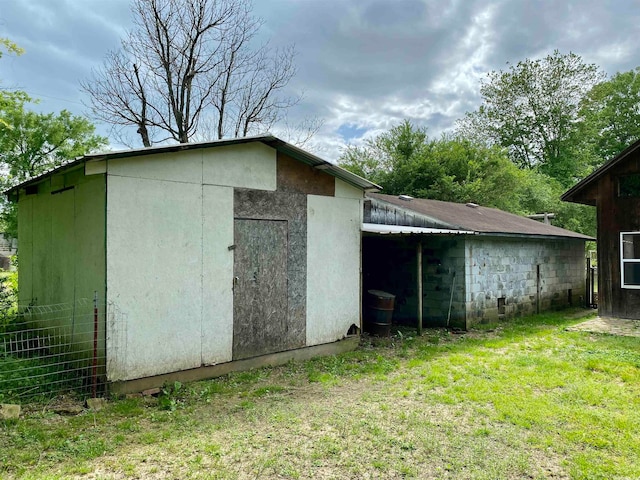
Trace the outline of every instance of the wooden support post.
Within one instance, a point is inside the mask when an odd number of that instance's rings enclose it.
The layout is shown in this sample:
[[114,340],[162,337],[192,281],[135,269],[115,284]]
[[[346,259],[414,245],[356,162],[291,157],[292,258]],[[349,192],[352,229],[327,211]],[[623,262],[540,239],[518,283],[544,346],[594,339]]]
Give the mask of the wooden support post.
[[537,266],[536,264],[536,313],[538,314],[540,313],[541,305],[541,267],[539,263]]
[[586,300],[586,308],[591,308],[592,302],[591,297],[592,293],[591,286],[591,268],[590,259],[588,256],[586,259],[586,287],[585,292],[586,292],[585,296]]
[[422,335],[423,329],[423,284],[422,261],[422,241],[420,240],[417,244],[416,254],[417,256],[417,324],[417,331],[418,335]]

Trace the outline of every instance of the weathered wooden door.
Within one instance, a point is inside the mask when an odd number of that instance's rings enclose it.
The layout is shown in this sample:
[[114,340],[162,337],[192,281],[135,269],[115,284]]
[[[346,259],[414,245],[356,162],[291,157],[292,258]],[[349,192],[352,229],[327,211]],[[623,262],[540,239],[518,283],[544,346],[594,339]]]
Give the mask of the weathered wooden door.
[[233,356],[234,360],[252,357],[284,350],[284,341],[286,337],[288,315],[287,294],[287,258],[288,226],[287,221],[240,219],[234,221],[234,313]]

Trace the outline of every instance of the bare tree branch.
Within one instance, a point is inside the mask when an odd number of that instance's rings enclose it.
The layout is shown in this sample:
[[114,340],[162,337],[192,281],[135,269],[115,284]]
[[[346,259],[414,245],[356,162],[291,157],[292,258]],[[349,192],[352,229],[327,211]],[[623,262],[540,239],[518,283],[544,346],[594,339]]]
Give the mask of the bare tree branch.
[[[115,126],[134,126],[144,146],[152,145],[157,132],[164,132],[177,142],[185,143],[195,136],[199,138],[223,137],[230,133],[240,137],[259,130],[266,130],[283,117],[285,111],[299,102],[301,96],[288,96],[283,93],[296,72],[294,64],[295,50],[291,47],[273,51],[266,45],[254,50],[251,45],[263,22],[252,16],[252,0],[132,0],[133,29],[121,43],[120,51],[108,53],[102,68],[93,72],[92,77],[81,84],[90,99],[89,105],[96,117]],[[201,126],[212,127],[206,132],[199,132]]]

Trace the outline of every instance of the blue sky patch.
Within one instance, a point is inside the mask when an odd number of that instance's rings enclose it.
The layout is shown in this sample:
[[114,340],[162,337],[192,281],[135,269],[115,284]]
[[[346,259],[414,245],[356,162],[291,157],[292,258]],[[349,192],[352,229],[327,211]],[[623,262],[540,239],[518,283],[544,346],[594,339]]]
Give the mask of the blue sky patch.
[[359,138],[363,136],[367,132],[368,128],[361,128],[354,124],[349,123],[343,124],[338,127],[337,133],[340,134],[345,141],[348,141],[355,138]]

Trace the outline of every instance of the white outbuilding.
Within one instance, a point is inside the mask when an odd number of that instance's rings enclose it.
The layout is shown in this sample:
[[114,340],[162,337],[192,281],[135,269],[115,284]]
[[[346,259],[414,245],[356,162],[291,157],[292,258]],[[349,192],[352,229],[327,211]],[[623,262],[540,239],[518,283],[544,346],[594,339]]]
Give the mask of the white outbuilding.
[[88,155],[12,189],[9,194],[19,205],[19,304],[38,306],[74,304],[73,318],[55,319],[77,339],[92,342],[93,329],[71,324],[83,315],[91,315],[92,302],[78,302],[98,294],[98,303],[106,307],[99,312],[98,341],[101,374],[113,390],[125,392],[157,386],[168,380],[205,378],[234,370],[353,348],[361,322],[361,232],[364,192],[378,186],[271,135],[204,143],[186,144]]

